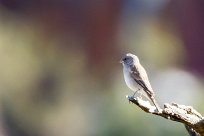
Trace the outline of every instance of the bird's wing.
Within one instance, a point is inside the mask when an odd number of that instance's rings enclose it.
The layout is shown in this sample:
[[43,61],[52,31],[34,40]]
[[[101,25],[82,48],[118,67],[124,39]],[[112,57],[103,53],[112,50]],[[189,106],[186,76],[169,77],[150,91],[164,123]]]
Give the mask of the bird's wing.
[[142,66],[139,68],[138,69],[135,65],[131,65],[133,66],[130,66],[130,73],[132,74],[130,74],[134,79],[144,90],[145,91],[149,94],[148,95],[152,96],[154,92],[153,91],[148,79],[147,74],[145,70]]

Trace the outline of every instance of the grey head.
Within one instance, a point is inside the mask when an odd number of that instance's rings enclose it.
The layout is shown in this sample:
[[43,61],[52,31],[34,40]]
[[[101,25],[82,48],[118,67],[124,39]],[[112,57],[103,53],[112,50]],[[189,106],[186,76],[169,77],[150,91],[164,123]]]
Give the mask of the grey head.
[[139,60],[137,56],[133,54],[129,53],[125,54],[127,55],[124,55],[120,61],[120,63],[122,63],[124,65],[129,65],[138,64],[139,62]]

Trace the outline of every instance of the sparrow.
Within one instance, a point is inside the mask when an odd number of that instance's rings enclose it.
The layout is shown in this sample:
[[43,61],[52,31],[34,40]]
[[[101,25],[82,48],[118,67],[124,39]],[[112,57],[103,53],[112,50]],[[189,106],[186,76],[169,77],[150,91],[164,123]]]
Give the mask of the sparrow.
[[124,55],[120,61],[121,64],[122,62],[123,68],[123,72],[126,85],[133,91],[134,91],[133,97],[138,92],[139,94],[144,96],[153,103],[158,111],[159,111],[160,108],[156,101],[154,97],[154,92],[148,79],[148,77],[146,71],[140,63],[140,62],[137,56],[130,53],[126,53],[128,54]]

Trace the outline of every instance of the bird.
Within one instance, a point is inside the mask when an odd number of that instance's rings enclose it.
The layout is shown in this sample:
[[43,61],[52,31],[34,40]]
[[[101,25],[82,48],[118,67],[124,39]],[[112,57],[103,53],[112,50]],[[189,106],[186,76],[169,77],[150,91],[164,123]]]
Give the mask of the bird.
[[155,99],[154,96],[155,95],[151,85],[148,78],[146,71],[142,65],[140,63],[139,59],[136,55],[129,53],[128,53],[124,55],[120,61],[121,64],[122,62],[123,68],[123,73],[126,85],[133,91],[134,91],[133,98],[136,93],[139,93],[141,98],[141,95],[145,96],[148,100],[152,101],[152,102],[158,111],[159,111],[160,108]]

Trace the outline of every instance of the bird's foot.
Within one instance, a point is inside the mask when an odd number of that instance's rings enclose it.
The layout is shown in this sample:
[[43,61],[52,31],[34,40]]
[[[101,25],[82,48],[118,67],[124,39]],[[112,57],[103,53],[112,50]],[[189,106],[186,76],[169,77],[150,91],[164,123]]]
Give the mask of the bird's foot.
[[141,95],[139,91],[140,89],[137,90],[137,92],[136,90],[132,96],[134,98],[135,98],[135,94],[138,93],[140,94],[140,98],[141,96]]

